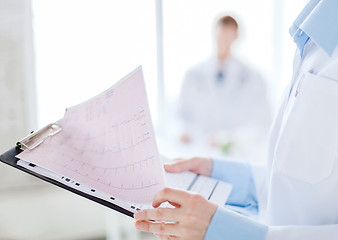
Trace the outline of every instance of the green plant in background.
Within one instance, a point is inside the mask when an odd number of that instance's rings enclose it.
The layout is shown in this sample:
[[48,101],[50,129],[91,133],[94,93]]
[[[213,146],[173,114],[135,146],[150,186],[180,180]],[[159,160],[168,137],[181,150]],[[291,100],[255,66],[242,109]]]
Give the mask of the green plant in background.
[[230,141],[226,143],[221,145],[221,149],[222,153],[227,154],[229,154],[231,150],[232,144]]

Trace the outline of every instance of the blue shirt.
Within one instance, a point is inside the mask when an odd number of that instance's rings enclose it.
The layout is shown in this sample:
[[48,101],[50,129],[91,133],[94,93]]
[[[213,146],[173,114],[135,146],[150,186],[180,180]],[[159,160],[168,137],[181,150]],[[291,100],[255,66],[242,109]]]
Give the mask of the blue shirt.
[[[290,32],[302,56],[304,48],[309,41],[313,41],[319,47],[324,50],[330,57],[338,45],[338,0],[311,0],[305,7],[295,21],[290,30]],[[266,225],[257,222],[245,216],[219,206],[209,225],[205,238],[205,240],[219,240],[223,239],[240,240],[244,240],[248,239],[255,240],[264,240],[268,229]],[[258,206],[254,182],[250,167],[246,164],[213,160],[213,168],[212,177],[220,179],[229,182],[233,185],[233,190],[227,202],[228,206],[239,206],[251,213],[257,212]]]
[[219,160],[213,160],[213,168],[212,177],[230,183],[232,186],[232,190],[226,204],[230,209],[235,209],[240,212],[246,215],[256,215],[258,212],[258,205],[257,200],[256,191],[251,171],[251,167],[249,164],[234,162],[230,162]]
[[323,49],[327,54],[331,56],[337,46],[338,40],[338,25],[337,27],[338,19],[338,0],[311,0],[305,7],[295,21],[290,29],[290,33],[296,43],[301,55],[303,54],[303,51],[306,44],[310,39],[315,42],[317,46]]
[[[218,160],[213,159],[213,166],[212,177],[218,179],[228,182],[232,184],[232,191],[226,204],[226,205],[240,207],[242,213],[250,215],[257,212],[258,208],[255,186],[252,174],[251,168],[248,164]],[[211,223],[209,225],[205,238],[207,240],[229,239],[234,240],[264,240],[268,227],[257,222],[243,215],[219,206],[212,219]]]

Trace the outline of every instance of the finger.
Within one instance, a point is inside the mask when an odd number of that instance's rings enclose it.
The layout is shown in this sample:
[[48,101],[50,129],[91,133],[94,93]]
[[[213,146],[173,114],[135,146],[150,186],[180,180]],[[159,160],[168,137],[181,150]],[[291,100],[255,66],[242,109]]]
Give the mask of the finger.
[[167,172],[175,173],[184,171],[188,171],[192,169],[193,167],[193,163],[192,159],[186,159],[182,160],[178,160],[172,163],[166,164],[165,163],[164,167]]
[[178,231],[179,233],[178,225],[176,224],[167,223],[161,222],[157,222],[141,221],[137,221],[135,224],[135,226],[138,230],[146,232],[151,232],[151,233],[163,236],[177,236]]
[[169,204],[175,207],[176,208],[180,208],[181,206],[182,205],[169,201],[167,202],[171,203]]
[[170,235],[172,236],[170,236],[155,234],[154,233],[155,236],[162,240],[174,240],[183,239],[180,237]]
[[163,202],[171,202],[178,205],[182,206],[184,202],[188,199],[190,195],[188,192],[181,190],[169,188],[165,188],[162,190],[154,197],[153,204],[152,204],[154,208],[156,208],[160,206]]
[[134,218],[138,221],[143,220],[151,220],[160,221],[173,222],[177,222],[178,218],[179,210],[181,209],[169,208],[158,208],[156,209],[149,209],[137,212],[134,214]]

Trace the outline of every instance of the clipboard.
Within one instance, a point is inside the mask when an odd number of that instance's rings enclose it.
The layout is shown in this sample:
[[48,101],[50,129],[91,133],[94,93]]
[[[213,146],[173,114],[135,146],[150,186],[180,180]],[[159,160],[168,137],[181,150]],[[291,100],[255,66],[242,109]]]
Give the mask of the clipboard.
[[[34,149],[44,142],[49,137],[51,137],[62,131],[62,129],[57,123],[50,124],[38,131],[32,133],[17,143],[17,146],[0,155],[0,161],[8,165],[44,181],[66,190],[80,196],[119,212],[129,217],[133,218],[133,212],[136,210],[142,210],[132,205],[123,205],[115,204],[111,201],[106,201],[105,199],[92,195],[63,183],[47,176],[43,175],[24,167],[17,162],[21,159],[15,157],[25,150]],[[224,205],[229,195],[232,188],[230,184],[217,180],[211,190],[210,196],[206,199],[213,201],[209,198],[215,197],[219,199],[214,203],[220,205]],[[188,183],[188,187],[182,190],[194,191],[194,186],[206,184],[205,180],[209,182],[212,178],[189,172],[189,173],[182,174],[185,180],[190,179]],[[225,201],[221,204],[217,202],[221,199]],[[162,157],[165,162],[169,160],[162,156]],[[170,174],[167,179],[170,184]],[[113,197],[113,201],[118,201],[118,199]],[[29,163],[30,166],[32,163]]]
[[[131,217],[134,213],[142,208],[151,207],[151,197],[165,185],[161,165],[152,124],[142,68],[139,66],[109,88],[95,96],[67,109],[63,118],[42,128],[36,132],[33,132],[17,143],[15,147],[0,156],[0,161],[45,181],[110,208]],[[89,152],[96,157],[103,157],[100,165],[91,164],[88,159],[82,160],[81,155]],[[114,152],[131,151],[126,162],[119,163],[126,159],[125,155],[116,157]],[[123,169],[128,170],[130,171],[121,177],[122,183],[114,181],[113,175],[117,181],[121,174],[117,170]],[[135,151],[128,150],[132,148],[140,150],[145,144],[149,145],[148,150],[139,154]],[[133,135],[126,130],[136,127],[139,131]],[[110,137],[110,141],[101,143],[102,136]],[[106,159],[116,159],[116,165],[111,165]],[[120,139],[119,132],[128,133]],[[132,178],[130,182],[126,181],[127,177]],[[100,144],[90,145],[93,141]],[[128,168],[130,164],[133,168]]]
[[[133,213],[139,210],[151,208],[151,198],[155,190],[158,191],[166,185],[170,187],[199,193],[207,199],[219,205],[224,205],[229,196],[231,189],[231,184],[190,172],[184,172],[171,175],[167,173],[165,177],[160,156],[158,151],[145,90],[142,68],[139,67],[110,88],[97,96],[67,110],[64,118],[37,131],[32,133],[17,143],[17,146],[0,155],[0,161],[8,165],[61,188],[88,199],[133,218]],[[96,131],[100,130],[110,134],[105,136],[115,136],[115,129],[120,126],[135,127],[142,130],[128,141],[128,147],[124,146],[123,151],[132,147],[142,148],[140,153],[133,151],[131,157],[121,156],[122,160],[134,159],[129,164],[111,168],[89,165],[91,170],[101,169],[94,174],[100,174],[93,180],[88,178],[88,172],[82,173],[76,170],[86,168],[86,163],[74,159],[65,152],[79,151],[83,154],[84,150],[76,148],[78,139],[86,140],[101,137],[102,133],[97,135]],[[118,105],[113,105],[112,111],[106,111],[105,105],[111,106],[111,101],[120,102],[113,100],[115,96],[124,103],[123,108],[127,106],[131,109],[127,116],[123,115],[116,119],[114,124],[106,126],[102,129],[96,128],[101,117],[106,121],[115,116],[112,112],[122,110]],[[128,188],[123,188],[123,184],[117,186],[110,178],[109,183],[100,180],[101,176],[105,174],[108,168],[107,174],[116,174],[118,169],[124,169],[125,176],[128,168],[134,182],[129,183]],[[95,131],[92,137],[88,131],[86,138],[69,138],[67,131],[74,129],[74,125],[79,125],[81,130],[86,128],[89,123]],[[67,145],[69,149],[60,155],[53,155],[53,148],[36,148],[45,142],[53,145],[57,149]],[[116,191],[110,191],[110,187],[128,191],[135,191],[139,193],[132,196],[136,198],[124,197]],[[37,161],[26,156],[28,151],[36,149],[30,153],[38,152]],[[68,162],[74,161],[78,168],[67,170]],[[115,153],[112,148],[102,149],[116,159]],[[89,152],[94,152],[100,158],[101,152],[94,149],[85,149]],[[167,202],[160,205],[164,207],[174,207]],[[146,155],[144,153],[144,144],[148,144]],[[121,152],[120,141],[115,146]],[[138,97],[130,99],[130,95]],[[64,141],[68,144],[60,145]],[[91,111],[94,107],[97,111]],[[87,144],[82,147],[87,148]],[[165,179],[170,180],[165,183]],[[50,161],[50,165],[46,164]]]
[[48,125],[37,132],[33,132],[23,139],[17,143],[17,145],[6,152],[0,155],[0,161],[6,164],[19,170],[29,174],[42,180],[49,183],[73,193],[82,197],[86,198],[99,204],[119,212],[129,217],[133,218],[133,212],[105,200],[85,193],[81,191],[61,183],[55,180],[42,175],[18,165],[17,166],[17,162],[21,159],[15,157],[20,153],[26,149],[33,149],[38,146],[49,137],[54,135],[63,130],[55,123]]

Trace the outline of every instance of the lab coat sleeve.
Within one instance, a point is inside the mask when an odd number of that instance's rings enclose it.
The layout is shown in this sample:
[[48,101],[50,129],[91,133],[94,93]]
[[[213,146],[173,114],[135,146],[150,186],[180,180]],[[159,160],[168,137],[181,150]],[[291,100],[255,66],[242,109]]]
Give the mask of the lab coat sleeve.
[[264,217],[267,206],[268,190],[268,174],[267,165],[265,164],[252,164],[251,167],[252,174],[255,188],[256,192],[256,199],[258,203],[259,209],[259,215]]
[[232,184],[232,190],[226,204],[232,207],[240,208],[240,212],[250,215],[257,214],[258,210],[258,205],[255,184],[252,173],[251,166],[247,164],[243,163],[227,161],[213,159],[213,166],[212,177]]

